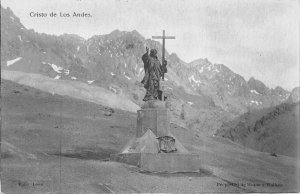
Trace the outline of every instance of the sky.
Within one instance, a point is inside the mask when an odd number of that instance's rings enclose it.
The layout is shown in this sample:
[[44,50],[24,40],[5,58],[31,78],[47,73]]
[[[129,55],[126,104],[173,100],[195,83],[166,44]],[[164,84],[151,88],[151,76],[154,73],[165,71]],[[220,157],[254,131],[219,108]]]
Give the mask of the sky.
[[[176,36],[176,40],[166,40],[166,48],[169,53],[175,52],[183,61],[188,62],[201,58],[206,58],[213,63],[223,64],[242,76],[247,80],[251,77],[261,80],[269,87],[281,86],[286,89],[290,90],[299,85],[299,9],[300,3],[296,0],[165,0],[50,0],[2,0],[1,4],[5,7],[10,7],[25,27],[40,32],[59,35],[65,33],[76,34],[87,39],[94,35],[107,34],[116,29],[123,31],[129,31],[136,30],[146,38],[150,38],[154,35],[161,35],[164,28],[166,35]],[[66,18],[60,17],[52,18],[48,16],[50,12],[63,13],[83,12],[90,13],[93,17],[85,18]],[[30,17],[30,12],[47,13],[48,17]]]

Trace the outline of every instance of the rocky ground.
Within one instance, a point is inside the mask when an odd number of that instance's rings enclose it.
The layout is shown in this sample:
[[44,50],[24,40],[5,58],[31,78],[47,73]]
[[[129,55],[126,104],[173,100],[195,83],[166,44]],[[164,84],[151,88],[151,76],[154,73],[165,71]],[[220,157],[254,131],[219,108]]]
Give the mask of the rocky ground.
[[179,173],[171,174],[142,172],[136,167],[109,161],[109,154],[116,153],[135,135],[136,114],[106,107],[93,103],[45,92],[8,81],[1,80],[2,94],[2,145],[1,154],[2,176],[2,189],[4,193],[128,193],[151,192],[171,192],[188,193],[211,192],[291,192],[298,191],[297,184],[299,168],[297,164],[297,159],[280,155],[274,157],[267,153],[258,152],[245,148],[226,139],[215,137],[208,137],[196,131],[171,124],[171,130],[191,153],[196,153],[202,156],[201,163],[202,167],[198,173]]

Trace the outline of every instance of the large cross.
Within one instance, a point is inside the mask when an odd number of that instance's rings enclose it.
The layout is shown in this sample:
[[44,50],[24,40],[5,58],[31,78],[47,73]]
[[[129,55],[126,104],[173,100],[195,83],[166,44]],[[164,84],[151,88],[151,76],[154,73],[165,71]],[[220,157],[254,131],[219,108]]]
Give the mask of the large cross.
[[162,63],[164,66],[165,56],[165,39],[175,39],[175,36],[165,36],[165,30],[163,30],[163,36],[152,36],[152,39],[161,39],[163,40],[162,49]]

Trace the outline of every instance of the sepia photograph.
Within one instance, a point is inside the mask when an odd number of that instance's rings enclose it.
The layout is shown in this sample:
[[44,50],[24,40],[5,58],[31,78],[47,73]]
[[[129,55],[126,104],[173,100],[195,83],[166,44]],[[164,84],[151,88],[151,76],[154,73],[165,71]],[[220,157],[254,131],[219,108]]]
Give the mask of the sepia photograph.
[[295,0],[52,0],[1,0],[1,97],[0,160],[0,194],[55,194],[152,193],[300,193],[300,95],[299,58],[300,2]]

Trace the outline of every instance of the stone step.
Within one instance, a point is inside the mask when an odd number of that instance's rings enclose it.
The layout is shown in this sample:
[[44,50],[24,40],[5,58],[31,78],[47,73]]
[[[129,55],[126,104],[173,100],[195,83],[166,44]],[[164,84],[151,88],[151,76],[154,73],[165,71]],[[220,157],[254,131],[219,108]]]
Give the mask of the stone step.
[[121,162],[139,167],[142,171],[157,172],[166,172],[170,173],[181,172],[198,172],[201,167],[201,161],[199,155],[191,154],[169,153],[127,153],[125,154],[114,154],[110,156],[111,161]]

